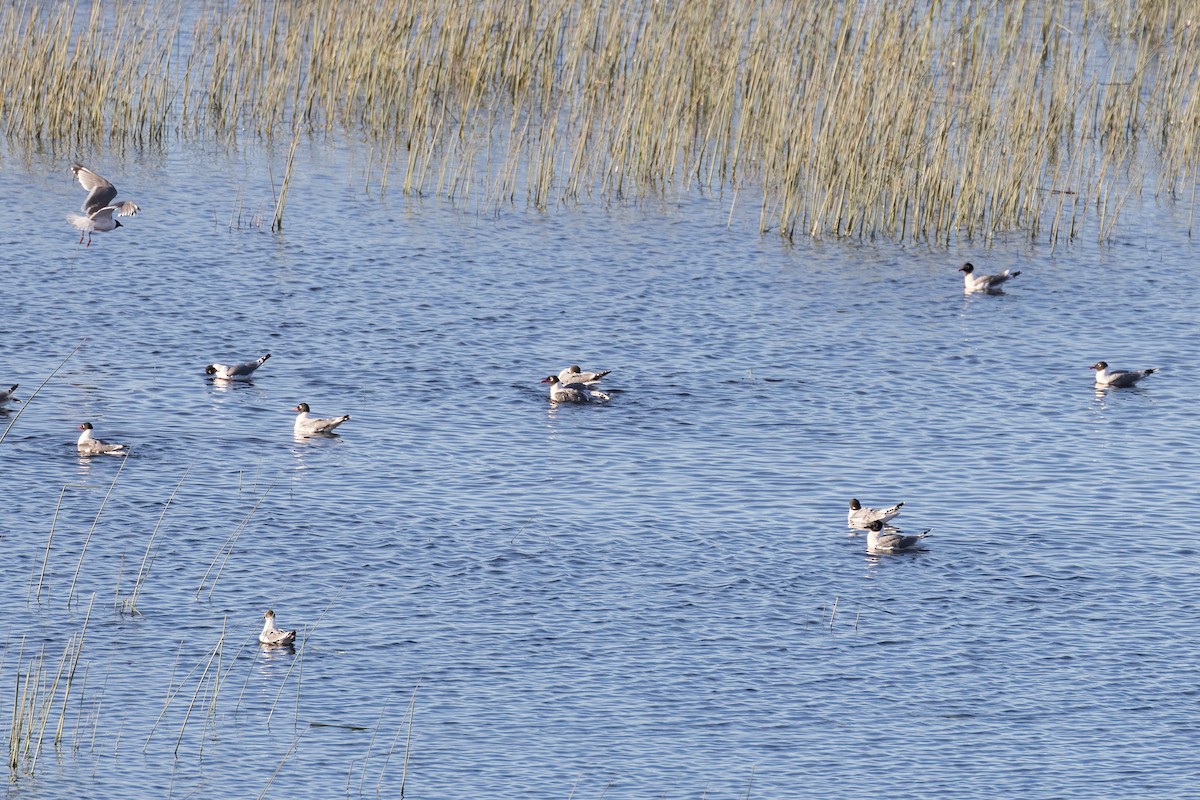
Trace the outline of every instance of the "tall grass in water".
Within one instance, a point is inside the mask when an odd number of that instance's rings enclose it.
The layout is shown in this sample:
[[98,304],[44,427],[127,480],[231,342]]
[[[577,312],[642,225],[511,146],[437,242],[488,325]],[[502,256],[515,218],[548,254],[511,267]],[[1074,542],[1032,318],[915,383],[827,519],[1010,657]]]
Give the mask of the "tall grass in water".
[[47,728],[57,707],[58,711],[53,734],[53,744],[57,747],[62,741],[68,703],[71,697],[91,610],[90,602],[82,628],[70,636],[56,665],[47,660],[44,646],[22,666],[24,639],[17,657],[17,670],[13,696],[12,713],[8,733],[7,762],[11,774],[34,774],[44,744]]
[[1124,201],[1150,178],[1154,193],[1192,200],[1200,149],[1200,52],[1193,4],[1144,0],[979,3],[973,0],[730,3],[719,0],[309,0],[248,0],[195,13],[168,0],[134,0],[118,9],[98,2],[84,20],[73,4],[26,1],[0,8],[0,120],[9,141],[68,149],[201,137],[235,145],[246,136],[289,144],[287,171],[276,195],[273,227],[280,229],[297,136],[350,132],[367,137],[382,158],[381,190],[395,161],[406,193],[438,193],[485,208],[524,199],[537,208],[597,196],[607,200],[695,188],[758,196],[760,227],[786,235],[882,236],[943,241],[959,235],[986,239],[1011,230],[1051,240],[1112,232]]

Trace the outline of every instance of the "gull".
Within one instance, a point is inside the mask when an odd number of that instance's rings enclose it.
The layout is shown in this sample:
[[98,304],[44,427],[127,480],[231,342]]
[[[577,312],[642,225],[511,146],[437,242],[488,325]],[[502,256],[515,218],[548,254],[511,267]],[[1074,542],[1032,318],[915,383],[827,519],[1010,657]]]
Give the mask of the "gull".
[[864,508],[857,499],[851,499],[849,504],[848,525],[855,528],[864,529],[871,523],[875,521],[886,523],[898,515],[904,503],[902,502],[885,509]]
[[584,383],[565,383],[556,375],[551,375],[539,382],[544,383],[550,383],[549,395],[551,402],[557,403],[562,402],[585,403],[605,401],[609,400],[609,395],[592,389]]
[[916,550],[919,542],[929,534],[929,529],[917,535],[906,535],[895,532],[883,532],[883,522],[876,520],[867,525],[867,550],[871,553],[891,553]]
[[597,382],[611,372],[610,370],[582,372],[579,365],[572,365],[563,369],[557,376],[560,382],[567,385],[579,383],[589,387],[593,386]]
[[13,397],[14,393],[18,387],[18,384],[14,384],[6,391],[0,391],[0,404],[6,403],[9,401],[20,402],[20,399]]
[[264,615],[264,626],[258,638],[259,642],[265,645],[281,646],[293,644],[297,634],[296,630],[286,631],[275,628],[275,611],[268,609]]
[[90,247],[91,235],[95,232],[107,232],[123,225],[112,217],[114,212],[120,216],[132,216],[140,210],[137,204],[128,200],[113,204],[118,189],[107,180],[79,164],[73,164],[71,169],[84,189],[89,193],[83,204],[82,209],[86,215],[70,214],[68,218],[72,225],[81,231],[79,243],[83,243],[84,232],[88,234],[87,246]]
[[998,291],[998,287],[1011,278],[1018,276],[1022,272],[1005,270],[1001,273],[994,275],[973,275],[974,266],[968,261],[957,271],[964,272],[964,292],[969,293],[980,291],[989,292]]
[[1097,387],[1107,387],[1120,388],[1131,387],[1145,377],[1157,371],[1157,368],[1127,371],[1121,370],[1114,370],[1110,371],[1107,362],[1099,361],[1091,366],[1090,370],[1096,370],[1095,383]]
[[252,373],[270,358],[272,354],[268,353],[255,361],[241,364],[224,365],[220,364],[210,364],[205,367],[205,374],[212,376],[216,379],[227,380],[249,379]]
[[294,435],[299,436],[308,436],[316,434],[323,434],[332,432],[339,425],[350,419],[349,415],[332,418],[318,418],[309,416],[310,406],[306,403],[301,403],[291,411],[299,412],[294,424]]
[[93,427],[90,422],[85,422],[78,427],[82,432],[77,441],[77,449],[80,455],[114,454],[125,455],[127,446],[122,444],[110,443],[94,438],[92,433]]

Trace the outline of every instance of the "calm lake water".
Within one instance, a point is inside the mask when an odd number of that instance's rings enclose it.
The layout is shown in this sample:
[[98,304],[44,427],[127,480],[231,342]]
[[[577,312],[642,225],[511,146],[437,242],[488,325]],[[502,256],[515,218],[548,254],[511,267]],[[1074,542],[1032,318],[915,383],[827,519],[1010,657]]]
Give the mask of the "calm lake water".
[[[476,213],[439,202],[362,192],[363,149],[341,142],[299,153],[283,235],[229,222],[237,206],[270,201],[263,153],[231,157],[195,147],[171,153],[79,154],[144,210],[85,249],[62,218],[83,200],[65,157],[3,158],[9,221],[0,233],[0,382],[26,399],[67,358],[0,443],[0,696],[6,733],[19,675],[44,647],[49,681],[66,644],[91,615],[59,747],[51,742],[60,710],[51,710],[41,756],[11,772],[5,797],[399,797],[418,798],[1199,797],[1200,680],[1195,478],[1200,469],[1194,382],[1200,343],[1190,278],[1199,253],[1186,234],[1188,209],[1131,200],[1115,241],[1031,246],[1020,233],[990,249],[806,240],[791,246],[756,233],[754,209],[698,194],[622,207]],[[927,552],[872,558],[844,523],[851,496],[871,506],[906,501],[897,524],[908,533],[931,528]],[[571,363],[611,370],[609,405],[551,408],[539,379]],[[1022,269],[1006,296],[963,296],[958,265],[969,258],[983,270]],[[336,438],[294,440],[290,408],[304,400],[319,414],[351,414]],[[1101,358],[1119,367],[1162,368],[1134,390],[1095,393],[1088,365]],[[223,387],[204,379],[204,364],[248,360],[272,353],[252,384]],[[133,446],[129,459],[76,457],[77,424]],[[255,638],[267,607],[301,633],[295,649],[260,650]],[[150,548],[135,615],[119,613]]]

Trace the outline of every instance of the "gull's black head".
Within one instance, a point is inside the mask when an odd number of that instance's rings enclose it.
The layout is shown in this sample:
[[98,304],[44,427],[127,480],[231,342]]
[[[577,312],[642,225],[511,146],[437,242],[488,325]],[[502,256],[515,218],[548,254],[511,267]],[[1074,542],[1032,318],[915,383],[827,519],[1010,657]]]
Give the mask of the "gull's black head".
[[1109,368],[1107,362],[1102,361],[1098,361],[1088,369],[1099,371]]
[[856,499],[851,499],[849,506],[851,510],[857,510],[861,509],[861,503]]
[[974,269],[973,264],[967,262],[958,270],[967,274],[971,274]]

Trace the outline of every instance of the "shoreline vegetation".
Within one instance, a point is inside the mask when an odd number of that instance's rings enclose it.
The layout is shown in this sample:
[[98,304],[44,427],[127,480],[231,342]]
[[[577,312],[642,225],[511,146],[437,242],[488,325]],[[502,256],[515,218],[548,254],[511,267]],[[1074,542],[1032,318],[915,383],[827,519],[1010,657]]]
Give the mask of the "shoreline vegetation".
[[608,202],[697,189],[760,204],[759,228],[786,236],[882,237],[947,244],[958,237],[984,241],[1014,232],[1053,243],[1081,236],[1109,239],[1127,199],[1147,191],[1194,207],[1200,148],[1200,50],[1193,4],[1125,0],[1104,4],[1075,0],[999,3],[972,0],[838,3],[615,0],[341,0],[217,2],[195,10],[174,0],[79,4],[19,1],[0,8],[0,127],[9,147],[69,152],[154,148],[197,139],[236,148],[257,140],[289,154],[274,216],[279,228],[296,144],[307,137],[362,135],[373,150],[368,183],[493,209],[521,201],[539,209],[593,199]]

